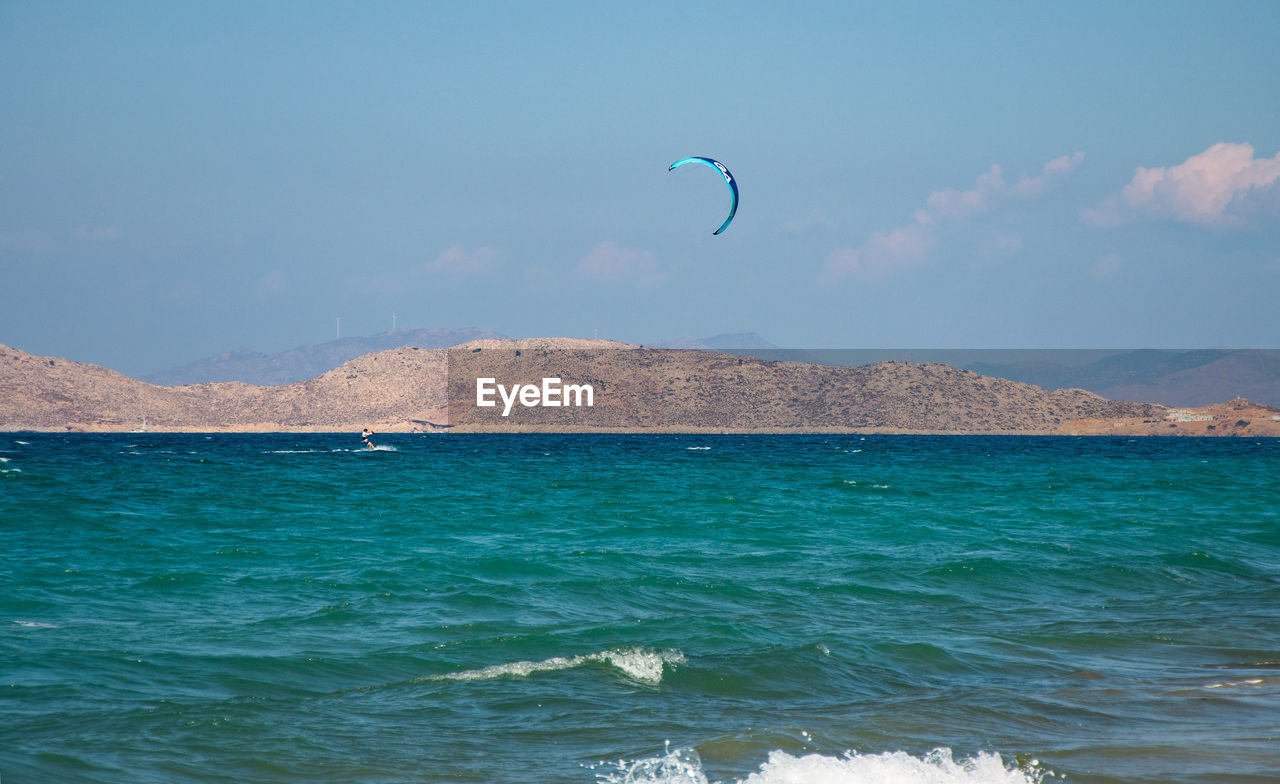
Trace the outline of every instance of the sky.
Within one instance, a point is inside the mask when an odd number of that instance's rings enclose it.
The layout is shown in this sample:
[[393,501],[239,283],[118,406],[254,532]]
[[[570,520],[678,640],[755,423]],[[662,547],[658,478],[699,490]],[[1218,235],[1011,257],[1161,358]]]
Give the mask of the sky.
[[[397,327],[484,327],[514,336],[596,336],[639,343],[753,330],[779,346],[802,348],[1127,348],[1280,347],[1280,2],[638,3],[0,2],[0,343],[142,375],[240,346],[266,352]],[[729,229],[712,237],[728,209],[728,188],[708,166],[667,167],[693,154],[720,159],[737,177],[742,201]]]

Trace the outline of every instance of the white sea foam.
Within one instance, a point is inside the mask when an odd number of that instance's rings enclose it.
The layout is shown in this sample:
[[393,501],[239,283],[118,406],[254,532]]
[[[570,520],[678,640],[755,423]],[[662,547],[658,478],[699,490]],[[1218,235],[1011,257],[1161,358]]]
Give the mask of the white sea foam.
[[299,450],[271,450],[266,453],[273,454],[296,454],[315,453],[319,451],[314,449],[303,449]]
[[688,450],[709,450],[712,448],[709,446],[690,446],[685,448]]
[[[617,762],[612,770],[597,773],[597,780],[602,784],[708,784],[708,780],[703,772],[700,758],[696,751],[691,749],[679,749],[673,752],[668,748],[663,756],[629,762],[624,760]],[[606,766],[605,762],[598,766],[589,766],[593,769]]]
[[1280,684],[1280,678],[1251,678],[1238,681],[1227,681],[1210,684],[1205,686],[1206,689],[1243,688]]
[[[902,751],[867,754],[847,753],[842,756],[807,755],[797,757],[781,751],[773,751],[759,770],[740,780],[740,784],[1039,784],[1055,773],[1041,767],[1034,759],[1026,769],[1006,763],[998,753],[982,752],[971,758],[955,759],[950,749],[940,748],[918,758]],[[621,760],[609,770],[596,773],[600,784],[708,784],[699,756],[693,749],[678,749],[657,757],[630,762]]]
[[49,629],[58,628],[55,624],[33,621],[14,620],[14,623],[25,628],[36,628]]
[[593,663],[604,663],[614,667],[630,678],[643,683],[656,685],[661,681],[666,663],[679,664],[685,661],[684,655],[678,650],[657,651],[638,647],[629,647],[570,657],[557,657],[535,662],[524,661],[498,665],[478,669],[421,678],[416,680],[451,680],[464,681],[527,677],[534,673],[570,669]]

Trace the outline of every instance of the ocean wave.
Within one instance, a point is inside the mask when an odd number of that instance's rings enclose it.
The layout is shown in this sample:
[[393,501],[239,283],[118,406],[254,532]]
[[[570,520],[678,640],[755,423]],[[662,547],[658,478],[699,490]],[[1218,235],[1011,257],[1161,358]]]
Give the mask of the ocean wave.
[[1252,688],[1280,685],[1280,678],[1248,678],[1236,681],[1225,681],[1209,684],[1203,687],[1206,689],[1229,689]]
[[652,685],[660,684],[666,664],[679,664],[685,661],[683,653],[677,650],[658,651],[637,647],[629,647],[570,657],[556,657],[536,662],[524,661],[504,664],[460,672],[429,676],[414,679],[418,681],[439,680],[470,681],[475,680],[492,680],[502,678],[524,678],[534,673],[570,669],[593,663],[603,663],[614,667],[633,680]]
[[[1042,767],[1037,760],[1031,760],[1025,768],[1007,762],[995,752],[980,752],[975,756],[956,760],[949,748],[939,748],[918,757],[900,751],[866,754],[849,752],[841,756],[810,754],[798,757],[781,751],[773,751],[759,770],[740,780],[740,784],[863,784],[868,781],[883,784],[1039,784],[1056,773]],[[692,749],[678,749],[657,757],[615,763],[612,770],[596,772],[599,784],[708,784],[698,753]]]

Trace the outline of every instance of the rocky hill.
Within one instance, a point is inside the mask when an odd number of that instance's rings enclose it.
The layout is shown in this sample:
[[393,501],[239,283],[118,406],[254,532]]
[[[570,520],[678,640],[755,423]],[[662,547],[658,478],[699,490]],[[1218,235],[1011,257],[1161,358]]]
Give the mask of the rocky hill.
[[[1081,390],[1050,390],[936,364],[883,362],[861,367],[835,367],[795,362],[774,362],[707,351],[648,349],[605,341],[567,339],[478,340],[453,349],[399,348],[360,356],[314,378],[273,387],[221,382],[162,388],[100,367],[33,355],[0,345],[0,429],[126,431],[138,428],[145,416],[150,431],[352,431],[368,425],[379,431],[429,431],[448,424],[459,430],[819,431],[981,433],[1066,433],[1069,422],[1157,421],[1166,413],[1162,406],[1111,401]],[[508,418],[474,406],[476,376],[496,377],[503,383],[535,383],[549,375],[595,386],[593,408],[516,408]]]
[[[450,423],[462,429],[593,430],[669,429],[778,430],[854,430],[870,432],[1055,432],[1065,421],[1083,418],[1159,417],[1163,409],[1145,404],[1114,402],[1081,390],[1046,391],[1030,385],[988,377],[943,365],[887,361],[859,367],[836,367],[796,362],[776,362],[700,350],[567,348],[518,350],[497,342],[478,352],[472,343],[450,352]],[[590,383],[596,391],[596,404],[590,409],[514,407],[505,417],[497,410],[474,407],[474,378],[491,377],[505,383],[536,384],[543,378],[558,377],[573,383]]]
[[431,422],[445,417],[444,383],[446,355],[443,350],[403,348],[361,356],[315,378],[279,386],[256,386],[235,382],[166,387],[149,384],[97,366],[32,355],[0,345],[0,429],[119,431],[138,429],[145,418],[149,430],[207,432],[347,431],[373,425],[375,429],[413,430],[416,422]]
[[1076,435],[1176,436],[1280,437],[1280,408],[1254,403],[1242,397],[1227,402],[1194,408],[1168,409],[1164,418],[1085,418],[1064,423],[1063,434]]

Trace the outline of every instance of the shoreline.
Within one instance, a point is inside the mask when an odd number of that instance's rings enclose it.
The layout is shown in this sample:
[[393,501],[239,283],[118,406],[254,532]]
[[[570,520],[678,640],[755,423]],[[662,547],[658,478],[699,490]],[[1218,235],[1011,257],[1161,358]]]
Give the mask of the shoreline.
[[[1220,439],[1243,438],[1280,438],[1280,432],[1234,432],[1210,433],[1181,430],[1174,432],[1144,432],[1098,429],[1042,431],[985,430],[955,431],[873,428],[771,428],[763,429],[687,428],[561,428],[528,426],[503,429],[493,429],[462,427],[427,431],[384,429],[375,432],[381,435],[465,436],[480,435],[701,435],[712,436],[747,435],[780,435],[803,436],[810,435],[1004,437],[1086,438],[1197,438]],[[347,435],[359,432],[359,428],[259,429],[226,428],[210,429],[192,429],[180,427],[163,427],[151,428],[144,432],[106,427],[66,428],[28,428],[0,430],[4,435],[15,436],[25,434],[52,435],[250,435]]]

